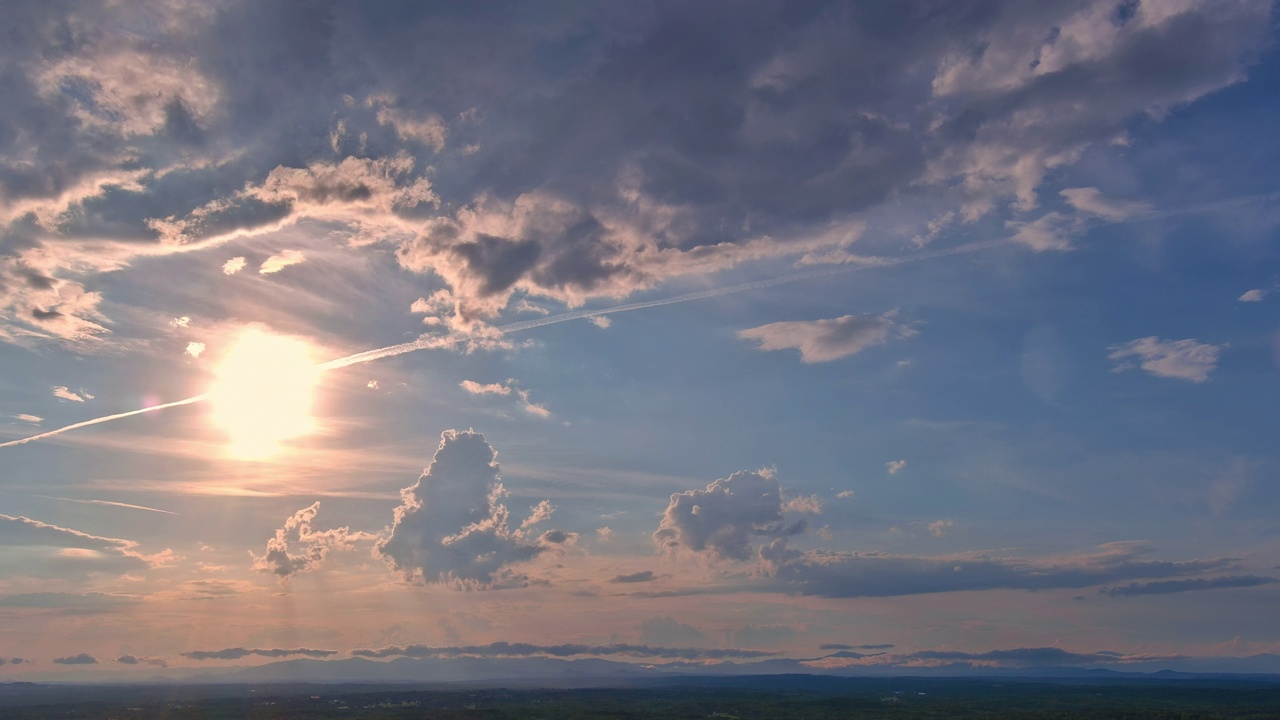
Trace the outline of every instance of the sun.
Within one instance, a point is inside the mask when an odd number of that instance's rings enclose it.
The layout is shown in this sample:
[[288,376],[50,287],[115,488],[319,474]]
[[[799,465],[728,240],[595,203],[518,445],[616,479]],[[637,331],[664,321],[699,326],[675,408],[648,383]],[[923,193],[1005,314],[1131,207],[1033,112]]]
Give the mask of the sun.
[[258,327],[250,327],[239,336],[216,370],[217,380],[208,395],[213,407],[212,421],[229,435],[229,455],[241,459],[264,459],[279,452],[284,441],[307,433],[315,427],[310,414],[314,386],[320,372],[312,357],[310,344],[296,338],[274,334]]

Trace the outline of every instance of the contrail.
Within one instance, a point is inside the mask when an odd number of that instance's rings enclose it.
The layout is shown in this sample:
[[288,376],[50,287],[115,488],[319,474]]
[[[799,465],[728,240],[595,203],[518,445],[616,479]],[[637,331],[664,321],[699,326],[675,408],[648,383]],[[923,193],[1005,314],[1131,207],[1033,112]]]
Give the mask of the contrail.
[[35,497],[68,502],[116,507],[131,509],[141,510],[172,515],[179,515],[178,513],[151,507],[118,502],[101,500],[83,500],[70,498],[40,495],[35,495]]
[[[590,310],[586,309],[499,326],[494,329],[503,335],[575,320],[719,297],[805,280],[872,269],[891,267],[950,256],[976,252],[1017,242],[1009,237],[972,243],[952,248],[897,257],[860,256],[851,263],[821,270],[795,273],[762,280],[653,300],[637,302]],[[317,366],[323,372],[426,349],[450,347],[466,340],[465,336],[423,337],[416,340],[353,354],[325,362]],[[72,430],[154,411],[201,402],[209,398],[209,393],[185,399],[85,421],[17,440],[0,443],[0,449],[52,437]]]
[[17,440],[0,443],[0,448],[19,445],[55,436],[72,430],[168,408],[197,403],[207,399],[209,395],[207,393],[189,398],[159,405],[151,406],[132,411],[105,416],[85,421]]

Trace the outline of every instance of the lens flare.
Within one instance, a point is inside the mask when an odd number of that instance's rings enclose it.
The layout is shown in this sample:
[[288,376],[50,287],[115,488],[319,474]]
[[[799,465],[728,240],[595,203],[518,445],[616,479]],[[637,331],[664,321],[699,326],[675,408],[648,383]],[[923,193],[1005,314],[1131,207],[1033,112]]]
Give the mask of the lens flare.
[[284,441],[306,434],[315,427],[310,414],[313,390],[320,371],[312,359],[310,346],[299,339],[273,334],[256,327],[247,330],[238,338],[218,367],[216,382],[208,395],[213,405],[212,421],[229,435],[228,451],[231,456],[242,459],[264,459],[279,452]]

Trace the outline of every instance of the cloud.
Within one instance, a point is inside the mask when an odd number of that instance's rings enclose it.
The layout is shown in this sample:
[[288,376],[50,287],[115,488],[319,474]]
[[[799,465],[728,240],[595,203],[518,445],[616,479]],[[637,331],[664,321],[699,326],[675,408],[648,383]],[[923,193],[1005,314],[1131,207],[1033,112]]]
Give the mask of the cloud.
[[460,387],[469,393],[476,394],[485,394],[510,395],[511,388],[500,383],[481,384],[470,380],[464,380],[460,383]]
[[424,645],[392,646],[376,649],[358,649],[351,652],[353,656],[371,658],[402,657],[519,657],[542,656],[558,657],[619,655],[641,657],[668,658],[688,660],[763,658],[778,655],[774,652],[728,648],[688,648],[656,647],[639,644],[616,643],[607,645],[568,644],[542,645],[523,643],[495,642],[485,645],[433,647]]
[[715,558],[729,560],[746,560],[752,555],[752,541],[761,538],[779,538],[802,531],[805,526],[804,519],[787,526],[782,515],[781,487],[773,471],[763,470],[758,472],[739,471],[724,479],[718,479],[702,490],[695,489],[672,495],[653,539],[669,552],[681,550],[707,554]]
[[695,647],[704,642],[706,638],[702,632],[693,626],[679,622],[670,617],[655,617],[642,621],[638,627],[642,643],[651,646],[658,646]]
[[57,664],[68,665],[77,665],[98,664],[97,659],[86,653],[82,653],[73,656],[54,658],[53,662]]
[[259,269],[259,274],[272,274],[280,271],[287,267],[305,262],[306,259],[305,254],[300,251],[291,249],[286,249],[275,255],[268,257],[261,265]]
[[1261,289],[1251,289],[1242,294],[1238,299],[1239,302],[1245,302],[1252,303],[1261,302],[1265,297],[1268,291]]
[[34,592],[28,593],[0,594],[0,607],[9,608],[53,609],[62,610],[65,614],[84,615],[101,613],[138,603],[140,598],[133,596],[95,592],[82,593],[52,592]]
[[896,645],[890,644],[873,644],[853,645],[841,643],[829,643],[820,645],[820,649],[825,650],[880,650],[893,648]]
[[1145,203],[1121,200],[1105,197],[1097,188],[1089,187],[1069,188],[1061,190],[1060,194],[1071,206],[1080,211],[1112,221],[1122,221],[1136,214],[1150,210],[1149,206]]
[[85,402],[86,399],[91,399],[94,397],[86,393],[82,395],[72,391],[64,386],[53,386],[51,389],[53,396],[62,399],[77,402]]
[[929,522],[927,526],[930,534],[936,537],[942,537],[955,525],[954,521],[949,519],[940,520]]
[[653,571],[646,570],[628,574],[620,574],[615,576],[608,581],[611,583],[641,583],[654,581],[656,577]]
[[1228,346],[1201,343],[1193,339],[1165,340],[1152,336],[1109,347],[1109,359],[1117,361],[1114,371],[1132,369],[1134,360],[1139,362],[1142,369],[1155,376],[1185,380],[1198,383],[1206,381],[1210,373],[1216,368],[1220,352]]
[[881,652],[865,655],[846,651],[823,658],[801,661],[806,666],[825,669],[872,667],[914,669],[931,668],[972,669],[1019,669],[1023,668],[1120,666],[1157,660],[1181,659],[1182,656],[1131,655],[1106,651],[1094,653],[1077,653],[1053,647],[1003,649],[977,653],[947,650],[929,650],[898,654]]
[[813,514],[821,514],[823,507],[822,502],[816,494],[808,496],[797,496],[789,499],[784,502],[782,508],[783,512],[795,512]]
[[192,660],[200,661],[209,660],[235,660],[250,656],[277,658],[295,656],[302,656],[316,658],[327,657],[338,654],[338,651],[330,650],[304,648],[288,649],[248,649],[240,647],[217,650],[195,650],[181,653],[182,656]]
[[739,331],[740,338],[758,341],[761,350],[769,351],[789,349],[799,349],[803,363],[828,362],[855,354],[867,348],[884,344],[893,337],[909,337],[916,333],[913,329],[894,320],[894,312],[878,316],[860,316],[848,315],[837,318],[811,321],[779,322]]
[[[7,66],[0,157],[0,336],[24,333],[88,343],[109,333],[100,291],[88,291],[93,275],[125,267],[136,258],[181,252],[310,220],[358,244],[393,244],[404,268],[437,276],[458,296],[461,324],[492,316],[513,297],[541,297],[578,305],[592,298],[619,298],[674,277],[711,273],[748,261],[840,251],[857,239],[858,216],[918,196],[932,222],[972,222],[986,214],[1015,215],[1035,209],[1046,178],[1120,139],[1139,117],[1157,121],[1168,112],[1242,80],[1270,38],[1272,4],[1266,1],[1142,3],[1123,24],[1115,21],[1113,0],[1037,6],[996,0],[982,13],[963,5],[905,7],[902,24],[838,4],[801,14],[783,4],[705,7],[654,5],[625,21],[607,6],[543,13],[533,37],[524,18],[446,14],[427,4],[399,11],[391,34],[419,42],[390,42],[379,9],[340,2],[303,21],[285,8],[172,3],[143,9],[121,4],[80,4],[74,34],[29,33],[0,49]],[[39,28],[67,22],[65,8],[25,6],[10,11],[11,24]],[[1090,188],[1072,188],[1080,212],[1116,214],[1118,205]],[[552,47],[566,63],[530,63],[527,59]],[[443,202],[429,180],[435,166],[448,179]],[[362,67],[364,87],[353,87],[348,68]]]
[[1071,238],[1083,230],[1084,226],[1080,219],[1055,212],[1050,212],[1031,222],[1015,221],[1008,221],[1005,226],[1015,232],[1009,238],[1038,252],[1051,250],[1067,251],[1072,249]]
[[82,566],[92,569],[124,572],[161,566],[173,560],[172,552],[167,551],[147,556],[137,551],[138,544],[130,540],[96,536],[22,517],[0,514],[0,546],[45,548],[53,551],[53,555],[45,559],[45,563]]
[[517,381],[513,377],[505,383],[493,383],[483,384],[470,380],[463,380],[459,386],[468,393],[480,395],[489,394],[503,396],[507,396],[514,392],[519,401],[521,408],[526,412],[542,418],[549,418],[552,414],[545,406],[535,403],[531,400],[529,391],[518,387]]
[[1126,546],[1103,547],[1099,552],[1061,558],[1031,559],[1012,557],[995,557],[982,553],[966,553],[937,557],[923,557],[872,552],[798,551],[787,546],[784,540],[777,540],[759,550],[764,571],[790,591],[825,597],[876,597],[996,589],[1040,590],[1087,587],[1136,578],[1178,577],[1231,568],[1236,564],[1234,560],[1223,558],[1183,561],[1140,560],[1136,557],[1143,549]]
[[1114,597],[1123,597],[1144,595],[1165,594],[1212,589],[1253,587],[1270,584],[1277,582],[1277,578],[1247,575],[1207,578],[1197,578],[1137,583],[1129,583],[1125,585],[1100,588],[1100,593]]
[[39,424],[44,421],[41,417],[25,413],[22,413],[17,415],[11,416],[12,418],[26,423],[35,424]]
[[199,358],[206,348],[205,343],[195,342],[189,342],[186,347],[185,352],[188,355],[194,358]]
[[163,658],[149,657],[142,657],[131,655],[121,655],[115,659],[114,663],[126,665],[137,665],[141,664],[164,668],[169,665]]
[[895,475],[905,468],[907,465],[907,461],[903,459],[886,462],[886,468],[889,475]]
[[265,552],[260,556],[251,552],[254,571],[274,574],[285,580],[297,574],[318,569],[324,562],[331,550],[353,550],[355,542],[376,539],[377,535],[359,531],[353,532],[346,526],[322,531],[313,530],[312,523],[319,510],[320,505],[318,501],[307,507],[299,510],[286,520],[283,527],[275,531],[275,536],[268,540]]
[[508,528],[509,512],[500,501],[505,495],[494,450],[479,432],[450,430],[442,434],[441,442],[430,464],[417,483],[401,491],[402,504],[396,508],[390,533],[376,544],[375,552],[408,579],[429,583],[443,583],[477,589],[526,582],[511,566],[531,560],[569,538],[545,535],[530,543],[521,531]]
[[233,275],[239,272],[245,268],[247,264],[246,258],[242,256],[237,256],[226,261],[222,266],[222,272],[226,275]]

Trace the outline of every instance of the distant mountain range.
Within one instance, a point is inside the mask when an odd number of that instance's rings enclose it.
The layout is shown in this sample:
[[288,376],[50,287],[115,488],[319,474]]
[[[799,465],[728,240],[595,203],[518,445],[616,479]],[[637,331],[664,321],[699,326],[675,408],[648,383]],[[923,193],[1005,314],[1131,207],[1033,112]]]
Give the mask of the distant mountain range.
[[145,677],[100,666],[88,667],[75,674],[42,674],[31,679],[85,682],[161,682],[225,684],[258,683],[372,683],[467,684],[558,687],[594,687],[660,683],[716,678],[749,678],[755,676],[802,676],[834,678],[881,677],[996,677],[1061,681],[1100,681],[1169,680],[1251,676],[1280,682],[1280,654],[1261,654],[1248,657],[1177,658],[1118,663],[1112,666],[1047,664],[1012,667],[983,667],[965,660],[928,667],[893,663],[828,667],[814,666],[814,661],[855,660],[874,657],[846,651],[811,659],[771,659],[747,662],[705,664],[688,662],[645,664],[592,658],[566,659],[543,657],[496,658],[457,657],[399,658],[387,661],[353,658],[336,660],[294,659],[248,667],[194,668],[169,668]]

